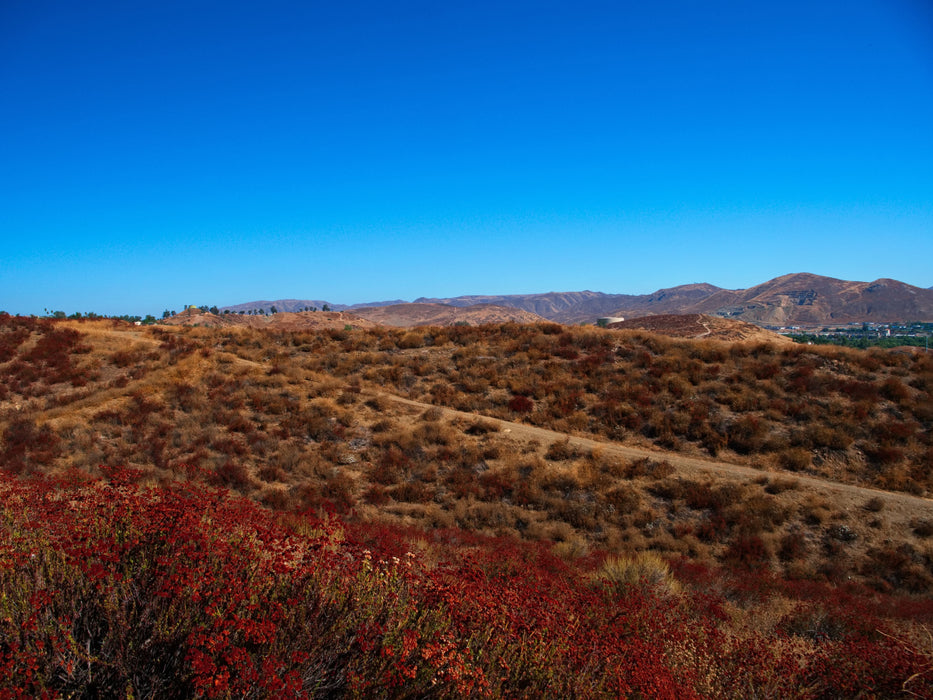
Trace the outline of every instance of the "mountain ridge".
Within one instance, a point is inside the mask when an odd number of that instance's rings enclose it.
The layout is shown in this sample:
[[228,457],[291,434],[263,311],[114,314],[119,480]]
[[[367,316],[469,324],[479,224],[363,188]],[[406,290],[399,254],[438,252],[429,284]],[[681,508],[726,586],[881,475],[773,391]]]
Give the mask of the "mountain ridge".
[[762,326],[815,326],[864,322],[933,321],[933,288],[926,289],[888,278],[879,278],[870,282],[844,280],[805,272],[785,274],[745,289],[726,289],[707,283],[691,283],[657,290],[649,294],[611,294],[589,290],[506,295],[465,295],[454,297],[419,297],[413,302],[398,300],[347,305],[319,300],[286,300],[249,302],[221,308],[236,313],[253,309],[270,309],[274,305],[278,311],[299,311],[306,307],[328,308],[334,311],[342,311],[414,304],[438,304],[455,307],[490,305],[509,307],[532,313],[551,321],[569,324],[595,322],[597,318],[607,316],[630,318],[664,314],[705,314],[740,320]]

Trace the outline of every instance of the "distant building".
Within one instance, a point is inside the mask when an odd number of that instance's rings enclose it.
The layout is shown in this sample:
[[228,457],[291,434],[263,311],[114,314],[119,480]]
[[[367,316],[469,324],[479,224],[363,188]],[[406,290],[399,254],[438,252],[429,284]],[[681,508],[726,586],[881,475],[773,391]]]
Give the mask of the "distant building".
[[623,322],[625,319],[622,317],[599,317],[596,322],[598,326],[604,328],[613,323]]

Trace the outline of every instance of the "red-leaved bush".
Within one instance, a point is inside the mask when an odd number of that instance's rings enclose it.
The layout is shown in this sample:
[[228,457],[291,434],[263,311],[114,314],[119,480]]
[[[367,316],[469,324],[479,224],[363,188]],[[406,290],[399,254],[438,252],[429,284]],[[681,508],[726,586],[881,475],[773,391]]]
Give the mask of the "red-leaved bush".
[[[787,584],[752,571],[715,572],[681,561],[672,568],[680,584],[654,590],[648,582],[610,585],[592,573],[601,563],[597,555],[570,565],[552,555],[548,545],[485,538],[458,530],[421,531],[346,523],[331,514],[278,515],[224,490],[189,483],[157,488],[138,485],[139,472],[109,468],[103,481],[75,474],[57,481],[0,476],[0,697],[613,697],[892,697],[906,690],[920,697],[933,697],[929,656],[884,628],[878,603],[815,583]],[[801,603],[772,633],[726,631],[726,598],[744,605],[776,592]],[[931,611],[913,607],[897,613],[928,620]]]
[[515,412],[522,413],[527,413],[533,410],[534,404],[532,400],[526,396],[522,395],[516,395],[511,398],[508,403],[509,409]]

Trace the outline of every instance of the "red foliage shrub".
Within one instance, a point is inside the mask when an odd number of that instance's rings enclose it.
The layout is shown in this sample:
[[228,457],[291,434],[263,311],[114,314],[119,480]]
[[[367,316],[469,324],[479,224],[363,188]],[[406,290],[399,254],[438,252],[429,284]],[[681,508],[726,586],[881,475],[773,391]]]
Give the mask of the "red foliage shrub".
[[511,398],[508,403],[509,410],[519,413],[528,413],[532,411],[534,407],[534,404],[532,400],[526,396],[522,395],[516,395]]
[[374,483],[390,486],[397,483],[402,477],[410,462],[410,458],[395,445],[391,445],[388,450],[382,453],[376,463],[369,471],[369,477]]
[[809,451],[799,448],[789,448],[779,453],[778,457],[779,463],[782,468],[790,471],[801,471],[806,469],[810,466],[811,458]]
[[[0,695],[12,697],[98,696],[171,697],[625,697],[688,698],[740,689],[749,695],[790,697],[805,687],[808,697],[896,696],[903,687],[923,697],[933,692],[928,659],[913,646],[886,635],[868,597],[825,587],[791,587],[752,571],[716,571],[684,561],[670,563],[675,575],[690,586],[675,597],[655,596],[649,588],[593,586],[585,561],[576,569],[553,556],[548,546],[482,538],[456,529],[429,532],[345,523],[332,516],[274,515],[256,505],[201,487],[138,488],[139,473],[111,468],[106,483],[26,482],[0,477],[0,513],[6,526],[0,533]],[[782,624],[778,634],[806,635],[818,646],[806,655],[747,630],[737,639],[719,629],[728,619],[716,589],[739,601],[778,592],[802,603]],[[433,562],[427,567],[409,550],[414,541],[428,548]]]
[[793,532],[783,536],[780,541],[780,546],[778,550],[778,556],[782,561],[787,562],[794,561],[807,555],[808,548],[805,537],[800,532]]
[[842,382],[839,387],[841,391],[854,401],[866,402],[870,404],[876,402],[879,396],[879,389],[875,383],[854,379],[850,379]]
[[[81,343],[81,334],[71,329],[57,329],[52,322],[36,323],[31,328],[40,332],[35,344],[17,357],[0,373],[11,389],[24,395],[40,395],[51,385],[68,382],[75,386],[83,386],[89,377],[86,372],[77,368],[73,362],[73,355],[86,353],[90,349]],[[7,358],[12,357],[14,349],[20,346],[30,334],[25,328],[21,327],[11,332],[0,333],[0,354],[5,354]],[[40,380],[45,386],[35,386]]]
[[375,505],[384,505],[391,500],[386,488],[382,485],[378,484],[372,484],[366,491],[363,497],[366,502]]
[[735,493],[734,489],[727,485],[715,487],[709,483],[683,480],[683,497],[690,508],[697,509],[710,509],[714,512],[718,512],[727,506],[737,501],[740,494]]
[[729,427],[727,437],[729,446],[741,454],[748,454],[759,450],[763,443],[762,438],[766,431],[765,427],[758,417],[750,415],[744,415],[736,421]]
[[512,473],[501,470],[486,471],[479,476],[479,482],[484,499],[497,501],[510,496],[515,486],[515,481]]
[[871,461],[881,466],[887,466],[895,464],[903,460],[905,455],[903,450],[892,446],[886,445],[864,444],[861,449]]
[[713,514],[701,522],[695,531],[698,538],[702,541],[712,543],[722,541],[728,532],[728,525],[723,517],[717,514]]
[[181,336],[178,331],[169,331],[162,328],[156,328],[153,332],[155,336],[161,340],[160,349],[167,352],[169,356],[169,362],[173,364],[183,357],[192,353],[198,349],[198,344],[194,341]]
[[17,418],[10,422],[4,431],[0,453],[0,467],[14,473],[30,471],[37,465],[49,465],[60,453],[60,441],[47,424],[37,428],[34,422],[27,418]]
[[749,569],[759,569],[767,567],[771,555],[761,538],[756,535],[740,535],[730,544],[723,557],[724,561]]
[[224,486],[228,486],[238,490],[248,487],[251,483],[251,478],[247,469],[241,463],[230,460],[225,460],[214,472],[212,480],[216,485]]
[[910,389],[906,386],[896,377],[889,377],[883,381],[880,391],[881,395],[893,402],[903,402],[909,399],[911,395]]
[[432,499],[433,495],[423,482],[419,481],[406,481],[387,489],[393,499],[400,502],[419,503],[424,503],[428,502]]
[[19,327],[11,328],[5,323],[0,331],[0,363],[6,362],[12,359],[15,355],[17,350],[30,335],[29,329],[24,327]]

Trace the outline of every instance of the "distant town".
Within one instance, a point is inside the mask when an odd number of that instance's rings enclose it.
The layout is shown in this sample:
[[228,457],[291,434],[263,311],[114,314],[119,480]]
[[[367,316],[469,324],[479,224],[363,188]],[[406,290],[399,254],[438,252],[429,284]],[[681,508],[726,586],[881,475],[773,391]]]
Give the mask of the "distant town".
[[817,330],[798,327],[766,327],[802,343],[841,345],[851,347],[887,347],[912,346],[929,347],[931,334],[933,336],[933,322],[914,322],[898,323],[853,323],[837,326],[826,326]]

